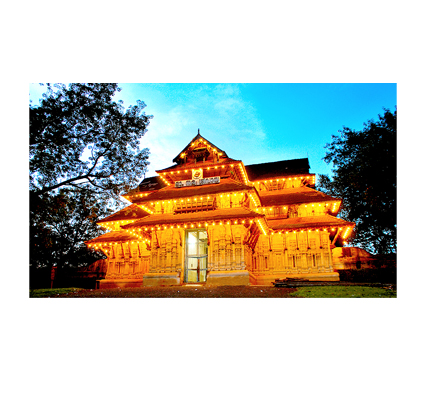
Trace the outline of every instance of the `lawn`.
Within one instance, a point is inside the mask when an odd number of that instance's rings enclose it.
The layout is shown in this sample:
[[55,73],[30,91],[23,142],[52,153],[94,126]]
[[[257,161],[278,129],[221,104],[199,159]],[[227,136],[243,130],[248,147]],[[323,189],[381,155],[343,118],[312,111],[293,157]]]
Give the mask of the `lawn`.
[[291,293],[291,296],[295,297],[312,298],[397,298],[396,290],[376,287],[356,286],[315,286],[313,287],[303,287],[297,288],[296,292]]
[[56,288],[52,289],[38,289],[30,290],[29,297],[32,298],[44,298],[55,297],[58,295],[70,293],[75,293],[78,291],[83,290],[85,289],[75,288]]

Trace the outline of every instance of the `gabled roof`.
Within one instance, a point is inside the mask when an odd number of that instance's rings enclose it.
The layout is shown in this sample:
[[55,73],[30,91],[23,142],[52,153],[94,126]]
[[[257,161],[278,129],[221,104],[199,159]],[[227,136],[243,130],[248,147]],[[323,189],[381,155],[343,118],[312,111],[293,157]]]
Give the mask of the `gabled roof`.
[[308,158],[304,158],[300,159],[297,159],[272,162],[257,164],[245,165],[246,170],[250,181],[254,181],[272,178],[273,177],[277,177],[293,175],[300,174],[308,174],[310,168]]
[[178,188],[172,186],[168,186],[139,199],[134,199],[134,203],[142,203],[167,200],[196,196],[204,196],[212,194],[242,191],[256,191],[256,189],[236,181],[230,178],[220,179],[220,183],[198,186]]
[[325,202],[331,202],[340,201],[340,199],[332,197],[326,194],[316,190],[306,187],[299,187],[297,188],[291,188],[274,191],[259,191],[258,193],[260,197],[262,205],[266,207],[268,206],[285,205],[306,203]]
[[178,163],[180,156],[180,154],[187,151],[190,147],[193,142],[199,139],[205,140],[204,141],[208,144],[219,151],[219,152],[223,153],[223,157],[227,157],[227,155],[224,151],[220,149],[202,136],[200,134],[198,129],[198,134],[193,138],[185,148],[181,151],[179,153],[173,160],[173,162]]
[[263,218],[264,215],[246,208],[227,208],[225,209],[218,209],[210,211],[205,211],[193,213],[181,214],[153,214],[133,223],[123,226],[124,229],[129,229],[133,228],[165,224],[170,225],[182,223],[194,223],[200,221],[214,221],[234,219],[246,219]]
[[98,221],[98,223],[118,221],[125,220],[132,220],[142,218],[148,215],[148,213],[144,211],[139,207],[133,204],[109,216]]
[[322,215],[318,216],[300,217],[293,218],[273,220],[268,220],[267,222],[270,228],[275,230],[286,229],[313,229],[321,227],[344,226],[354,226],[355,223],[346,221],[329,215]]

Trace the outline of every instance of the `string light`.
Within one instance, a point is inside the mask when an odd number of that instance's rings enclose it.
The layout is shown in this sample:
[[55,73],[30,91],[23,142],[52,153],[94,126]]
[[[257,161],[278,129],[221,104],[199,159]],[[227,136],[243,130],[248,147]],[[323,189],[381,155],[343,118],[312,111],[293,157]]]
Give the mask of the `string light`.
[[164,182],[165,183],[168,185],[166,186],[170,186],[170,184],[160,173],[159,175],[160,177]]
[[[303,228],[298,228],[294,229],[292,228],[290,229],[282,229],[274,230],[275,232],[278,231],[282,233],[288,234],[289,233],[302,233],[306,230]],[[313,231],[317,233],[321,231],[326,232],[327,232],[327,228],[322,227],[321,229],[317,228]],[[313,232],[312,229],[308,229],[308,232]]]
[[311,174],[311,175],[297,177],[297,176],[286,178],[281,177],[272,179],[270,180],[263,180],[265,181],[260,180],[255,181],[251,182],[255,185],[255,184],[259,184],[263,182],[266,183],[272,183],[273,181],[278,182],[282,181],[283,183],[286,179],[290,180],[294,179],[295,180],[309,180],[314,186],[315,180],[315,174]]
[[242,163],[240,163],[238,164],[242,177],[242,178],[244,182],[244,184],[248,184],[249,182],[249,180],[245,169]]
[[258,223],[264,235],[267,236],[266,230],[262,223],[263,222],[259,219],[255,221],[259,222]]
[[[151,226],[149,231],[148,227],[144,226],[140,228],[126,229],[125,231],[131,235],[135,239],[127,243],[132,244],[141,242],[145,243],[147,235],[151,235],[152,230],[160,231],[162,230],[187,228],[189,224],[191,228],[204,226],[206,227],[218,225],[245,225],[245,222],[252,224],[256,223],[264,236],[280,234],[311,232],[327,232],[327,229],[322,227],[314,229],[303,228],[291,229],[282,229],[274,230],[269,228],[267,219],[262,217],[249,220],[223,218],[215,220],[203,221],[191,221],[194,223],[172,225],[158,224]],[[252,187],[251,191],[242,191],[238,192],[226,193],[228,198],[231,196],[236,198],[235,201],[240,201],[241,192],[247,193],[254,206],[256,211],[262,210],[266,214],[270,214],[274,209],[279,211],[280,207],[261,207],[261,199],[256,191],[255,185],[268,184],[268,189],[273,182],[280,183],[284,183],[286,180],[300,182],[304,180],[314,184],[315,180],[315,175],[299,176],[294,176],[287,178],[280,177],[261,181],[250,182],[244,164],[241,162],[229,165],[236,168],[235,172],[238,178],[242,178],[243,182],[247,185],[248,183]],[[153,210],[148,207],[148,199],[142,199],[152,193],[139,193],[126,196],[123,198],[136,198],[139,203],[144,202],[138,205],[143,210],[150,214],[161,213],[160,209]],[[122,220],[117,222],[99,223],[99,225],[108,229],[115,228],[120,224],[124,225],[133,223],[137,220]],[[202,139],[198,139],[190,144],[191,147],[200,144],[204,144],[213,152],[220,156],[224,154],[212,146]],[[187,201],[193,207],[199,207],[200,203],[204,201],[204,197],[191,197],[193,198],[180,199],[180,203]],[[166,173],[158,173],[161,180],[168,186],[170,186],[167,176],[172,180],[171,175],[180,174],[180,170],[176,170]],[[350,233],[352,226],[346,226],[337,228],[341,231],[341,236],[344,240]],[[102,244],[88,244],[88,247],[103,251],[108,255],[108,250],[102,248]],[[179,200],[173,199],[171,200],[157,201],[155,205],[164,204],[173,204]],[[336,212],[341,202],[331,203],[332,213]],[[307,210],[314,212],[312,209],[316,204],[306,204],[304,208],[311,207]],[[226,160],[220,163],[223,170],[227,164]],[[166,213],[172,213],[173,208],[168,206]],[[183,158],[188,155],[183,151],[179,156]],[[218,196],[217,194],[212,196],[215,200]],[[317,208],[323,205],[317,202]],[[217,170],[220,165],[213,166]],[[108,246],[108,243],[104,242],[103,246]],[[209,171],[212,166],[204,169]],[[285,205],[282,210],[288,210]],[[183,171],[188,173],[188,168]],[[210,195],[206,198],[210,201]],[[155,207],[153,202],[149,203]],[[223,193],[219,196],[223,198]],[[330,230],[335,231],[335,227]],[[110,245],[115,245],[111,241]],[[192,152],[191,148],[188,153]]]
[[348,226],[342,236],[344,240],[345,239],[346,239],[349,234],[350,230],[351,232],[352,227],[350,226]]
[[[337,202],[333,203],[332,213],[336,212],[337,210],[337,209],[339,206],[340,202]],[[338,204],[338,207],[337,206]]]

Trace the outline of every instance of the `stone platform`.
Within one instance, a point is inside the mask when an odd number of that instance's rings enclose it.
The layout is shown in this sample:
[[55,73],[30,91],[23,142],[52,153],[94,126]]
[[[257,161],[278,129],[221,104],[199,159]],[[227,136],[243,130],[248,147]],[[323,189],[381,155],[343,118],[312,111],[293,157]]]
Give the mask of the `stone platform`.
[[170,286],[181,285],[180,273],[149,273],[144,275],[143,276],[143,286]]
[[[229,286],[236,285],[240,286],[257,285],[263,285],[272,286],[275,279],[296,278],[301,278],[310,281],[326,281],[335,282],[339,281],[339,276],[338,272],[307,274],[288,274],[290,275],[279,274],[256,276],[246,270],[232,271],[208,271],[207,280],[201,284],[212,286]],[[96,281],[96,288],[126,288],[148,286],[177,286],[185,284],[182,280],[179,273],[150,273],[143,275],[143,279],[132,279],[102,280]]]
[[249,285],[250,283],[249,276],[249,272],[245,270],[241,270],[239,271],[210,271],[208,272],[206,284],[215,286],[224,285]]

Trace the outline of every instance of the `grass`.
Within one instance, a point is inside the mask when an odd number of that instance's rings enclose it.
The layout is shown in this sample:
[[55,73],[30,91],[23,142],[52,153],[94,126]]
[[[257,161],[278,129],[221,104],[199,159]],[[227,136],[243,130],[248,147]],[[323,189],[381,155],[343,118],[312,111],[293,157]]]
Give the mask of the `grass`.
[[313,298],[396,298],[397,294],[396,290],[383,288],[360,286],[317,286],[313,287],[301,287],[296,289],[298,290],[290,295],[294,297]]
[[29,297],[32,298],[45,298],[56,297],[57,295],[70,293],[71,292],[75,292],[84,289],[76,288],[55,288],[53,289],[38,289],[30,290]]

